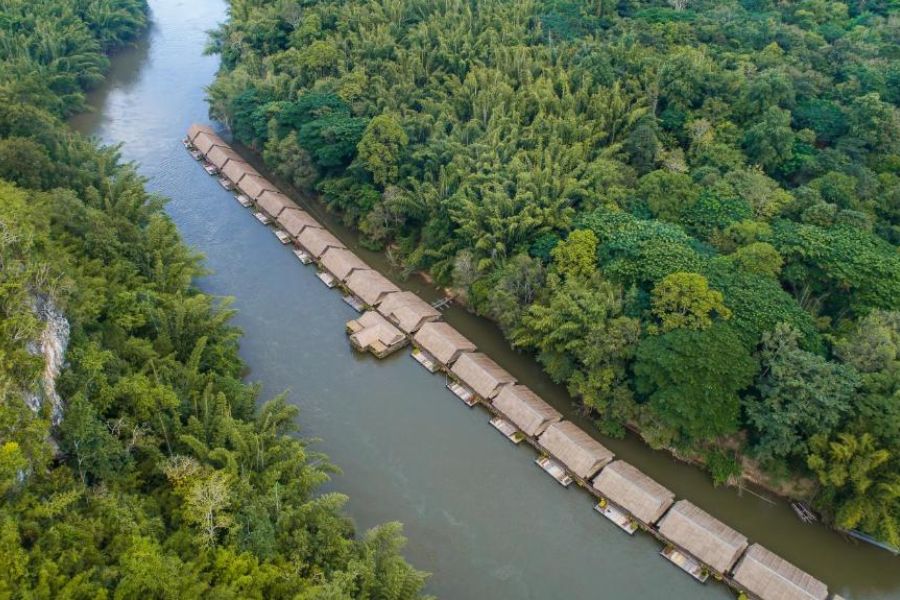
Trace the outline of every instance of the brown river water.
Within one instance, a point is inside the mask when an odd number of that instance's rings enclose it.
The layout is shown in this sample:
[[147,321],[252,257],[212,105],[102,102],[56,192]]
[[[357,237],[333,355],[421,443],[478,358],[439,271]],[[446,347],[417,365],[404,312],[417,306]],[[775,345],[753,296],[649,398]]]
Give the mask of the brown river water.
[[[344,332],[344,323],[357,314],[305,267],[187,155],[179,142],[191,122],[209,122],[203,89],[213,80],[219,58],[203,55],[205,33],[227,17],[223,0],[151,0],[153,25],[143,41],[114,57],[109,80],[89,97],[94,110],[73,119],[73,126],[110,144],[121,144],[124,159],[137,162],[150,190],[170,198],[167,209],[187,242],[203,254],[212,273],[197,284],[208,293],[234,297],[235,323],[244,330],[241,353],[251,369],[250,378],[264,383],[264,398],[288,390],[290,400],[301,409],[302,435],[320,439],[315,445],[343,469],[327,487],[351,496],[347,509],[361,530],[387,520],[403,521],[409,541],[406,554],[416,567],[432,572],[428,592],[450,599],[722,599],[734,596],[725,586],[711,582],[702,586],[658,556],[659,544],[647,535],[628,536],[591,510],[592,497],[576,489],[564,489],[535,466],[533,449],[513,446],[489,425],[486,411],[468,409],[443,386],[443,377],[430,375],[403,352],[381,362],[352,352]],[[900,559],[880,550],[849,541],[822,526],[802,524],[783,501],[768,502],[748,492],[713,487],[705,474],[645,445],[634,436],[616,440],[599,437],[611,450],[666,486],[817,577],[850,599],[900,599]],[[452,306],[444,318],[517,377],[587,431],[592,426],[577,416],[572,399],[544,375],[531,357],[514,352],[493,324]],[[355,237],[313,200],[294,195],[366,261],[397,279],[384,256],[360,249]],[[397,282],[431,300],[439,294],[420,280]]]

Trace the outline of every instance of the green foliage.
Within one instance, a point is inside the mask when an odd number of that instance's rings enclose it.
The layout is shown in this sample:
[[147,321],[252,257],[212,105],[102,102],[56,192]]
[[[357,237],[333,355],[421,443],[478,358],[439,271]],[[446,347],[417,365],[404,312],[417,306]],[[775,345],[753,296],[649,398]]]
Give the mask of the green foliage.
[[[0,22],[0,207],[0,496],[0,596],[14,598],[419,598],[426,575],[410,567],[400,555],[404,542],[397,524],[387,524],[358,537],[342,509],[345,497],[319,490],[335,469],[296,435],[296,410],[279,397],[257,406],[258,387],[243,383],[237,331],[230,324],[227,302],[201,294],[193,282],[205,272],[197,256],[181,241],[160,200],[148,194],[133,166],[121,164],[116,152],[69,132],[58,118],[80,107],[84,89],[100,78],[108,61],[102,52],[134,38],[146,22],[146,4],[133,0],[12,2],[4,2]],[[64,404],[56,414],[42,384],[43,358],[32,351],[46,325],[44,306],[62,311],[72,328],[63,368],[55,383]],[[269,107],[258,107],[262,93],[245,95],[233,104],[243,133],[250,142],[266,139]],[[317,127],[320,154],[320,159],[333,153],[327,127]]]
[[653,314],[660,320],[661,332],[667,332],[678,328],[697,329],[705,329],[711,326],[715,317],[726,319],[730,318],[731,312],[723,302],[723,295],[719,291],[710,289],[706,278],[696,273],[675,272],[665,277],[653,288],[652,295]]
[[379,185],[386,185],[394,182],[398,175],[398,166],[402,152],[408,142],[408,137],[398,122],[390,115],[384,114],[372,119],[368,124],[357,147],[358,158],[371,174],[375,183]]

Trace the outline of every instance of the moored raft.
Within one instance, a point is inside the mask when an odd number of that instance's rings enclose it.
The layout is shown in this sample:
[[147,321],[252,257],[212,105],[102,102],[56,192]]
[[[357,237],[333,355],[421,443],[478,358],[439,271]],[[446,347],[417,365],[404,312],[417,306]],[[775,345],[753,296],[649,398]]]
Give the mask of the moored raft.
[[490,424],[503,434],[506,437],[515,444],[519,444],[524,438],[524,434],[517,429],[513,424],[499,415],[495,415],[490,420]]
[[828,596],[827,585],[758,544],[754,543],[744,554],[735,568],[733,574],[734,581],[754,598],[762,600],[826,600]]
[[477,346],[448,324],[443,322],[428,322],[419,329],[413,339],[418,349],[432,358],[435,364],[448,370],[463,352],[475,352]]
[[451,372],[456,379],[467,388],[474,392],[481,399],[490,400],[498,394],[503,386],[515,383],[515,378],[498,364],[485,354],[478,352],[468,352],[460,355],[452,367]]
[[414,293],[407,291],[402,291],[387,295],[378,306],[378,312],[384,316],[390,321],[408,334],[412,334],[419,330],[426,322],[434,321],[440,318],[441,313]]
[[320,258],[320,265],[326,270],[336,277],[339,281],[344,282],[355,270],[368,270],[372,269],[354,253],[346,248],[328,248]]
[[354,270],[347,278],[345,282],[345,286],[347,290],[367,306],[371,307],[375,307],[388,295],[399,291],[399,288],[383,275],[377,271],[371,269],[361,270]]
[[508,385],[503,387],[498,395],[493,399],[492,406],[505,418],[511,422],[527,436],[535,438],[545,431],[548,426],[562,419],[562,415],[555,409],[524,385]]
[[329,248],[346,248],[346,246],[336,237],[325,229],[318,228],[306,227],[297,237],[297,241],[308,254],[314,259],[319,259]]
[[535,463],[564,487],[568,487],[572,482],[573,480],[563,465],[548,456],[541,456],[535,459]]
[[351,343],[357,350],[370,352],[378,358],[384,358],[406,344],[408,340],[404,334],[381,315],[374,311],[367,311],[359,318],[348,322],[347,327]]
[[[617,460],[604,467],[592,482],[592,487],[603,498],[621,508],[647,527],[653,526],[674,503],[675,493],[666,488],[625,461]],[[619,515],[612,511],[601,512],[605,516],[619,518]],[[621,527],[621,521],[611,519]]]
[[573,423],[569,421],[559,421],[548,426],[538,439],[538,444],[559,462],[582,480],[587,480],[613,460],[614,454],[603,445]]
[[719,574],[725,574],[731,569],[748,545],[747,537],[731,528],[687,500],[680,500],[674,504],[660,522],[659,530],[662,536],[677,547],[676,552],[665,556],[680,566],[677,555],[682,549],[695,559]]

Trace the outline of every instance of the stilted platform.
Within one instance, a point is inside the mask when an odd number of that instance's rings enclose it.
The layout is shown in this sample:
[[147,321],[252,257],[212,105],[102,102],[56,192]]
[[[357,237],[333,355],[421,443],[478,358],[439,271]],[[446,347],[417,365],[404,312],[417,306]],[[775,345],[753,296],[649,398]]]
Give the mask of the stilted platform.
[[414,348],[411,354],[412,357],[431,373],[435,373],[438,369],[438,364],[427,354],[415,348]]
[[568,487],[572,483],[573,479],[566,471],[564,467],[554,460],[545,456],[541,456],[534,461],[546,472],[564,487]]
[[669,546],[660,551],[660,555],[664,557],[700,582],[705,583],[709,576],[708,570],[697,560],[681,552],[673,547]]
[[329,288],[333,288],[337,285],[337,280],[332,274],[325,271],[319,271],[316,276]]
[[355,296],[351,294],[347,294],[342,297],[343,301],[347,304],[353,308],[358,312],[362,312],[365,308],[364,302]]
[[189,152],[193,159],[197,161],[201,161],[203,157],[201,153],[198,150],[194,149],[189,149]]
[[301,249],[298,248],[293,251],[293,253],[298,259],[302,264],[307,265],[311,264],[313,259],[308,253]]
[[233,190],[233,185],[227,178],[223,177],[219,177],[218,180],[219,184],[225,189],[229,191]]
[[279,241],[283,244],[288,244],[291,240],[289,235],[284,231],[279,229],[275,229],[274,234]]
[[260,212],[254,212],[254,216],[258,221],[264,225],[268,225],[271,221],[271,219],[266,215]]
[[515,444],[519,444],[524,439],[524,435],[511,423],[503,418],[495,415],[490,421],[490,424],[503,434],[508,439]]
[[612,505],[607,500],[601,500],[593,509],[608,519],[628,534],[633,536],[638,527],[637,522],[632,519],[623,511]]
[[464,402],[468,407],[473,407],[478,401],[473,391],[467,387],[453,380],[448,380],[446,386],[450,391]]
[[240,205],[246,208],[251,206],[252,202],[249,197],[243,194],[238,194],[234,197]]
[[206,163],[208,164],[204,164],[203,168],[209,175],[213,176],[217,174],[218,173],[218,169],[213,165]]

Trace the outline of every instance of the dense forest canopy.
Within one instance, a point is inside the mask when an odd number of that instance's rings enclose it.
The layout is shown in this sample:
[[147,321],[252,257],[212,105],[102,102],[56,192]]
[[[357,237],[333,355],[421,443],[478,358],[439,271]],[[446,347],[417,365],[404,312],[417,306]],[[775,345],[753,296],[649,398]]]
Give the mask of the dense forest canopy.
[[214,33],[210,49],[222,56],[222,71],[209,92],[212,111],[243,142],[259,151],[274,171],[298,186],[314,190],[375,248],[385,248],[411,272],[422,269],[457,292],[473,310],[497,320],[515,346],[534,353],[551,376],[567,386],[606,433],[616,435],[633,425],[653,444],[704,461],[718,482],[743,473],[811,498],[840,527],[865,531],[900,547],[900,110],[900,12],[892,0],[778,2],[773,0],[230,0],[230,20]]
[[[130,41],[147,26],[145,0],[0,0],[0,543],[0,598],[185,598],[402,599],[419,597],[425,575],[409,567],[399,552],[404,542],[396,523],[376,528],[359,537],[342,510],[346,497],[316,492],[335,467],[294,435],[296,410],[279,397],[257,407],[257,387],[242,383],[243,366],[237,354],[238,332],[230,326],[228,305],[196,290],[191,283],[204,269],[131,166],[120,163],[116,148],[104,148],[68,130],[61,118],[84,107],[84,90],[101,79],[109,60],[103,53]],[[38,343],[50,317],[62,313],[69,324],[66,363],[55,384],[64,405],[56,408],[41,379],[45,367]]]

